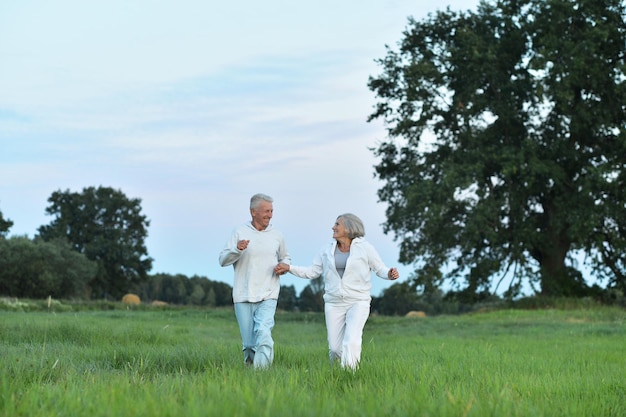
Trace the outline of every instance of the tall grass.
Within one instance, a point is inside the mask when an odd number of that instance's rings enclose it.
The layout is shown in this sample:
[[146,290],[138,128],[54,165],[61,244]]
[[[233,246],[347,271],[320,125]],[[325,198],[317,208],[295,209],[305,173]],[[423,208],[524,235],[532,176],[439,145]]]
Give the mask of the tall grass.
[[373,316],[366,325],[361,368],[354,374],[329,365],[322,314],[278,313],[274,333],[277,350],[273,367],[260,372],[243,366],[238,328],[232,310],[139,310],[71,313],[11,312],[0,313],[0,353],[3,365],[0,374],[0,416],[445,416],[626,416],[626,312],[615,307],[573,310],[497,311],[479,314],[412,319]]

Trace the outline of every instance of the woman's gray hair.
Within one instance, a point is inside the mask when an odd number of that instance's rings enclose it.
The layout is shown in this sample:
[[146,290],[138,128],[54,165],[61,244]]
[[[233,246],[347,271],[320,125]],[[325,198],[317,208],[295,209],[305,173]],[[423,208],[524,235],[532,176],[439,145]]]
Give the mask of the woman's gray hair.
[[253,195],[250,200],[250,209],[257,209],[261,201],[265,201],[271,203],[273,203],[273,198],[265,194],[261,193],[256,193],[258,194]]
[[365,231],[363,223],[360,218],[355,215],[351,213],[346,213],[338,216],[337,219],[342,219],[347,232],[350,239],[352,239],[365,236]]

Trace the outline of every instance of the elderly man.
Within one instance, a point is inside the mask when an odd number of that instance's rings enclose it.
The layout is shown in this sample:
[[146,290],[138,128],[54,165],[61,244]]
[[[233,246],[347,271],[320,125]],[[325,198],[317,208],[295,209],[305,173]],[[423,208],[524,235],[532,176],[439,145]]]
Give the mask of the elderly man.
[[278,263],[290,264],[291,259],[288,253],[283,235],[270,224],[273,214],[273,198],[264,194],[254,194],[250,201],[250,211],[252,219],[236,228],[218,257],[221,266],[233,265],[234,274],[233,298],[236,317],[239,325],[243,345],[244,363],[259,368],[267,368],[272,364],[274,356],[272,332],[280,287],[279,277],[273,270]]

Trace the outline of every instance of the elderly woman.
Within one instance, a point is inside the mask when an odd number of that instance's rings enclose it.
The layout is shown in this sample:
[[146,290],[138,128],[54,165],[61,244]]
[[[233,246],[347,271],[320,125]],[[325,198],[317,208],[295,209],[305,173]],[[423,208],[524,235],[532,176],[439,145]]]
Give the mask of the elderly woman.
[[362,347],[362,339],[363,329],[370,313],[371,293],[371,272],[384,279],[396,280],[399,276],[397,269],[386,266],[373,246],[364,239],[365,231],[362,221],[354,214],[347,213],[339,215],[333,227],[333,240],[323,247],[321,251],[315,258],[312,265],[308,267],[297,266],[280,263],[274,268],[277,274],[291,273],[301,278],[312,279],[324,276],[325,284],[325,314],[331,364],[337,359],[343,368],[354,370],[358,369]]

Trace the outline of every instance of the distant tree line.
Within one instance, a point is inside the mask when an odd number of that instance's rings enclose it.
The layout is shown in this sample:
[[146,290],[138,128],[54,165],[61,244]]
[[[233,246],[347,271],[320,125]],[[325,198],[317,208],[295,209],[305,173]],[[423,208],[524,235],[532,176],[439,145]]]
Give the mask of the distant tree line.
[[[150,275],[149,279],[136,287],[131,291],[140,297],[142,301],[148,303],[157,301],[175,305],[218,307],[232,305],[232,288],[228,283],[213,281],[205,277],[197,276],[188,277],[182,274],[175,275],[160,273],[154,275]],[[282,286],[278,302],[278,308],[285,311],[322,312],[323,308],[322,292],[319,292],[319,283],[314,283],[305,288],[298,297],[294,286]]]
[[[140,200],[127,198],[121,191],[105,187],[88,187],[81,192],[59,191],[52,193],[46,212],[54,217],[51,223],[38,229],[39,234],[31,238],[24,236],[7,236],[14,223],[0,212],[0,296],[38,299],[50,297],[68,300],[120,300],[125,293],[136,293],[145,304],[156,301],[177,305],[218,307],[232,305],[232,286],[198,276],[187,277],[181,274],[149,273],[152,265],[145,243],[149,221],[141,212]],[[453,290],[444,293],[437,285],[421,285],[419,280],[410,279],[405,282],[395,283],[372,301],[372,312],[386,315],[403,315],[413,310],[423,311],[429,314],[457,313],[474,309],[476,305],[511,301],[510,297],[503,299],[486,291]],[[282,286],[277,308],[286,311],[319,312],[324,310],[323,293],[323,277],[310,281],[298,296],[293,286]],[[602,289],[594,285],[586,294],[597,301],[624,304],[624,295],[619,288]]]
[[158,301],[178,305],[204,306],[215,307],[232,305],[232,287],[226,283],[213,281],[205,277],[196,276],[188,277],[182,274],[170,275],[171,274],[157,273],[159,274],[150,275],[148,279],[129,291],[137,294],[143,302],[151,302]]

